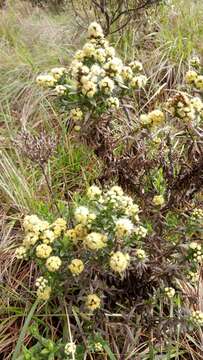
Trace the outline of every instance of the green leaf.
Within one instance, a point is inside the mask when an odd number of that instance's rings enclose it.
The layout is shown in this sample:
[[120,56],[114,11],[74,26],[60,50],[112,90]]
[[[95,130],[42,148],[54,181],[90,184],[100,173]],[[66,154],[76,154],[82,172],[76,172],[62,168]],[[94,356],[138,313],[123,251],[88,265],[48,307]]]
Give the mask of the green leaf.
[[40,300],[36,300],[34,304],[33,304],[27,317],[24,324],[19,336],[15,350],[12,357],[12,360],[17,360],[18,355],[19,356],[23,343],[25,335],[28,329],[28,327],[32,318],[39,301]]
[[109,346],[107,346],[109,345],[105,343],[104,345],[103,343],[103,347],[104,349],[108,355],[110,359],[111,360],[116,360],[116,358],[112,352]]

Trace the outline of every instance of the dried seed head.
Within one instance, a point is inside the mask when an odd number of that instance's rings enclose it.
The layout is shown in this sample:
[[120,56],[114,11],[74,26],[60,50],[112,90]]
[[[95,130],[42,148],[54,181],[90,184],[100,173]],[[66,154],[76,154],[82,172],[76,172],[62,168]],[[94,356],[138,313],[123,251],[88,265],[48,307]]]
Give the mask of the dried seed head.
[[19,135],[17,139],[14,142],[25,156],[26,156],[32,161],[40,165],[47,163],[49,159],[53,154],[57,145],[57,140],[56,136],[51,136],[47,134],[44,130],[37,136],[32,135],[31,133],[26,130],[23,130]]

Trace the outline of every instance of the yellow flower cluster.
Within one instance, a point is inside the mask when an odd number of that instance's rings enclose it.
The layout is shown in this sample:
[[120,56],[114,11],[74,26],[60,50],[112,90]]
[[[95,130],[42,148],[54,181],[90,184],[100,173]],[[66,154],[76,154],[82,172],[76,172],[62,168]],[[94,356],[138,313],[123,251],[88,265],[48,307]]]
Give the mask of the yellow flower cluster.
[[185,78],[186,83],[187,83],[194,86],[195,87],[199,90],[203,90],[203,75],[199,74],[194,70],[190,70],[186,73]]
[[45,301],[49,300],[51,293],[51,287],[49,286],[47,286],[42,289],[38,289],[37,292],[37,296],[39,300]]
[[137,60],[133,61],[129,64],[129,65],[134,73],[141,72],[143,69],[142,63],[139,61],[135,61]]
[[68,269],[70,270],[72,274],[77,276],[78,275],[82,272],[83,272],[84,268],[84,264],[83,264],[82,260],[78,259],[73,259],[70,264],[69,266],[68,264]]
[[72,109],[71,110],[69,114],[69,118],[74,121],[79,121],[83,119],[83,113],[79,107]]
[[131,67],[129,66],[123,66],[121,72],[122,77],[124,80],[128,80],[127,81],[132,79],[133,77],[133,71]]
[[47,301],[50,297],[51,292],[51,288],[52,287],[48,286],[48,280],[42,276],[38,278],[37,277],[35,285],[38,289],[37,290],[37,296],[39,300]]
[[198,310],[194,311],[193,311],[191,315],[191,321],[195,323],[200,326],[202,326],[203,324],[203,312],[202,312]]
[[114,207],[119,209],[123,211],[125,215],[130,217],[135,221],[139,221],[139,215],[138,217],[139,209],[138,205],[134,203],[132,198],[130,196],[124,195],[122,188],[118,186],[114,186],[104,194],[103,199],[103,203],[106,204],[111,203]]
[[192,219],[201,219],[199,220],[203,219],[203,209],[199,208],[195,208],[192,213]]
[[175,289],[171,287],[165,287],[164,290],[164,292],[168,298],[172,299],[174,297],[175,293]]
[[[43,232],[42,233],[40,237],[40,238],[44,244],[49,244],[53,243],[56,238],[56,233],[53,231],[49,229],[48,229]],[[59,234],[58,237],[60,234],[59,232]]]
[[66,232],[66,235],[74,242],[72,243],[76,243],[80,240],[83,240],[87,235],[88,234],[88,230],[86,226],[82,224],[77,224],[74,228],[70,229],[69,228]]
[[46,74],[42,74],[40,75],[36,78],[36,80],[37,84],[43,87],[53,87],[57,81],[58,80],[54,78],[53,75]]
[[122,60],[121,59],[116,57],[112,57],[111,59],[107,61],[103,67],[108,75],[109,77],[113,78],[118,75],[122,74],[123,66]]
[[196,71],[192,70],[190,70],[186,73],[185,78],[186,83],[190,84],[194,84],[196,79],[197,79],[198,75]]
[[136,75],[138,76],[134,76],[130,82],[130,86],[134,89],[139,89],[145,87],[146,83],[147,83],[147,79],[145,75]]
[[119,196],[123,196],[124,193],[122,188],[119,186],[115,185],[111,187],[109,191],[108,189],[107,196],[112,196],[114,195]]
[[104,77],[101,81],[100,79],[99,86],[100,90],[104,92],[104,94],[108,94],[113,92],[114,88],[115,87],[114,82],[111,78],[108,77]]
[[146,252],[142,249],[137,249],[135,253],[136,257],[140,260],[142,261],[146,259]]
[[52,68],[51,71],[51,73],[56,80],[59,80],[63,75],[66,71],[66,68],[64,67],[55,67],[57,68]]
[[201,65],[200,58],[197,56],[193,56],[190,60],[190,65],[196,68],[197,68]]
[[23,246],[27,249],[28,249],[34,245],[35,245],[39,238],[39,233],[29,232],[25,235],[25,238],[23,240]]
[[26,215],[23,222],[23,226],[26,232],[29,232],[34,233],[38,235],[41,230],[41,232],[43,231],[47,229],[48,229],[49,225],[50,224],[46,221],[41,220],[37,215]]
[[195,81],[195,87],[200,90],[203,90],[203,75],[199,75]]
[[185,121],[186,122],[194,122],[198,124],[203,116],[203,104],[200,98],[198,97],[193,97],[190,99],[187,94],[184,93],[180,93],[169,99],[166,103],[166,108],[171,114],[172,115],[177,117]]
[[67,89],[64,85],[56,85],[55,90],[56,94],[61,96],[64,95]]
[[35,245],[38,241],[43,232],[47,230],[49,226],[49,223],[45,221],[40,220],[37,215],[28,215],[24,217],[23,225],[26,234],[24,239],[23,240],[23,244],[16,251],[16,257],[18,258],[22,258],[22,256],[26,256],[25,255],[29,249]]
[[48,280],[42,276],[40,276],[40,277],[36,279],[36,284],[35,282],[36,287],[42,289],[46,286],[48,285]]
[[162,206],[163,205],[165,201],[163,195],[155,195],[153,198],[153,204],[157,206]]
[[99,342],[98,342],[94,344],[94,348],[95,352],[102,352],[103,350],[103,345]]
[[202,262],[203,258],[203,253],[201,245],[195,242],[191,242],[189,245],[189,249],[193,250],[192,251],[192,253],[194,261],[199,263]]
[[114,109],[118,109],[119,107],[119,99],[116,97],[109,97],[107,100],[107,106],[110,108]]
[[48,245],[45,244],[41,244],[37,246],[36,249],[36,256],[39,258],[45,259],[49,257],[52,251],[52,247]]
[[137,226],[134,228],[134,233],[138,236],[142,238],[145,238],[147,234],[147,232],[148,232],[146,228],[141,225]]
[[121,218],[117,220],[115,224],[115,233],[117,237],[122,238],[122,237],[131,235],[134,230],[134,226],[132,222],[132,221],[127,218]]
[[64,350],[65,354],[67,355],[71,355],[73,356],[75,354],[76,350],[76,346],[74,342],[70,342],[66,344]]
[[95,220],[96,216],[95,214],[90,212],[88,208],[84,206],[80,206],[75,209],[74,215],[76,222],[81,224],[86,225],[91,224],[92,221]]
[[[26,234],[23,240],[23,246],[21,246],[16,249],[15,256],[20,259],[28,258],[29,255],[33,256],[35,254],[36,258],[41,259],[46,261],[45,265],[48,271],[53,272],[58,270],[62,263],[61,259],[57,256],[50,256],[53,251],[51,244],[53,243],[55,239],[62,235],[66,229],[66,221],[61,218],[56,219],[51,225],[46,221],[39,219],[37,215],[29,215],[24,218],[23,224]],[[39,277],[36,281],[37,291],[37,297],[41,300],[46,301],[49,299],[51,292],[51,288],[48,284],[48,280],[43,277]]]
[[[63,67],[52,68],[49,74],[42,74],[38,76],[37,76],[36,80],[37,84],[43,87],[54,87],[55,84],[56,86],[57,81],[61,78],[66,71],[67,70]],[[62,91],[62,88],[57,88],[56,90],[59,94],[61,89]],[[64,90],[65,91],[66,87]],[[59,86],[58,84],[57,86]]]
[[197,96],[196,97],[192,97],[190,100],[191,105],[197,113],[199,113],[202,118],[203,116],[203,103],[201,99]]
[[86,299],[85,306],[88,310],[93,311],[99,308],[100,308],[101,304],[101,301],[99,297],[95,294],[92,294],[88,295]]
[[87,196],[90,200],[94,200],[100,198],[100,197],[102,193],[101,189],[97,186],[96,185],[92,185],[92,186],[88,188],[87,192]]
[[52,222],[52,229],[56,237],[57,237],[61,236],[62,232],[64,232],[66,229],[66,222],[63,218],[59,218],[55,220],[53,224]]
[[65,231],[66,227],[66,222],[64,219],[60,218],[56,219],[51,225],[46,221],[39,219],[37,215],[29,215],[24,217],[23,226],[25,230],[26,234],[26,235],[23,241],[23,245],[27,249],[28,249],[35,245],[39,240],[43,242],[44,244],[49,245],[47,244],[52,244],[57,237],[61,236],[62,232]]
[[27,249],[23,246],[19,246],[16,250],[15,253],[15,257],[18,259],[25,259],[27,255],[26,250]]
[[192,242],[189,244],[189,248],[193,250],[197,250],[195,249],[200,250],[201,250],[201,245],[196,242]]
[[194,283],[198,282],[199,278],[199,272],[197,271],[198,272],[193,271],[189,271],[188,273],[188,277],[191,282]]
[[92,22],[89,27],[88,30],[88,34],[89,38],[98,39],[98,38],[100,39],[104,37],[102,28],[101,28],[100,24],[99,24],[96,22]]
[[163,112],[160,110],[157,109],[152,111],[147,114],[142,114],[140,117],[140,121],[143,126],[147,126],[154,127],[159,126],[163,124],[165,120],[165,116]]
[[113,271],[118,273],[121,274],[126,270],[129,265],[130,257],[128,254],[125,254],[120,251],[116,251],[118,252],[113,253],[110,258],[110,266]]
[[51,256],[47,259],[46,264],[46,269],[47,267],[48,271],[53,272],[58,271],[62,263],[61,259],[59,258],[61,257],[55,256]]
[[91,250],[98,250],[103,248],[107,246],[107,236],[103,234],[96,232],[92,232],[85,237],[84,241],[84,245]]
[[[146,83],[147,79],[144,75],[137,74],[142,71],[142,64],[138,61],[131,62],[129,66],[124,66],[122,60],[115,56],[115,49],[109,45],[108,41],[105,38],[101,26],[95,22],[89,25],[88,32],[89,41],[85,43],[82,49],[76,52],[70,67],[70,75],[76,82],[77,90],[89,98],[91,98],[101,93],[105,95],[111,95],[115,88],[123,85],[127,83],[128,86],[139,88],[143,87]],[[116,99],[115,107],[117,108],[120,105]]]

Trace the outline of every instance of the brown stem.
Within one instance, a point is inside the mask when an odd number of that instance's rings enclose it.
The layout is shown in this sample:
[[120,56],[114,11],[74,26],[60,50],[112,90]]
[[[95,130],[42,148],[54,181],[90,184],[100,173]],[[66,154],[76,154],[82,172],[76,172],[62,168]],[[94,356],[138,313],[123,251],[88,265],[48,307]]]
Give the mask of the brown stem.
[[43,174],[45,180],[47,185],[48,190],[50,194],[52,201],[56,208],[59,215],[60,217],[61,215],[61,213],[55,198],[55,195],[54,194],[51,186],[47,175],[45,169],[44,164],[41,163],[39,164]]

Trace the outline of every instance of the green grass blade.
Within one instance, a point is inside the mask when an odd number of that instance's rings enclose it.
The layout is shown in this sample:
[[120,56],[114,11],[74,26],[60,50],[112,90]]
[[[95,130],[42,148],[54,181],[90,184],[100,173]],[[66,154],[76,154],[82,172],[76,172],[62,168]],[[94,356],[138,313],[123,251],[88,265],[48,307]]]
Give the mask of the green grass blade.
[[19,336],[15,349],[14,354],[13,352],[12,360],[17,360],[17,358],[20,354],[21,348],[23,344],[24,338],[31,320],[35,311],[36,308],[38,304],[38,300],[36,300],[34,304],[33,304],[27,317],[24,324]]

